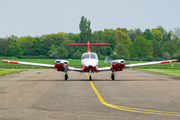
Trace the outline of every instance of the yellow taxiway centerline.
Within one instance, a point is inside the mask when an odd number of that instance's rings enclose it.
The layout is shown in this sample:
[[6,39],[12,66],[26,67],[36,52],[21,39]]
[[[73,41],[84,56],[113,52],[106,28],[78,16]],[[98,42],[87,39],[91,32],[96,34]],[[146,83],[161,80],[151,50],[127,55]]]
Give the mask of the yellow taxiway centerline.
[[[109,107],[125,111],[140,113],[152,114],[163,115],[176,116],[180,116],[180,113],[178,112],[170,112],[162,111],[152,110],[144,109],[134,108],[122,106],[115,105],[107,103],[106,103],[98,91],[94,85],[92,81],[90,81],[91,86],[99,99],[101,103]],[[85,74],[86,74],[88,78],[89,80],[89,76],[86,72]]]

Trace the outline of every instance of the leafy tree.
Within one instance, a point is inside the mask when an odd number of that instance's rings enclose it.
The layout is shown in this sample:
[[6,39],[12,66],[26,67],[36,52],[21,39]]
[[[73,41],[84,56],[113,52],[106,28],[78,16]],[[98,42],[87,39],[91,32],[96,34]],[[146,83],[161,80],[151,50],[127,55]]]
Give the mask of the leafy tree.
[[10,40],[6,39],[0,38],[0,55],[4,56],[5,55],[6,55],[5,51],[8,46],[12,43]]
[[151,30],[152,34],[154,39],[161,43],[163,39],[163,33],[159,30],[154,28],[152,29]]
[[149,40],[153,40],[153,37],[151,32],[150,29],[146,29],[143,33],[143,34],[145,38],[145,39]]
[[171,41],[171,39],[173,35],[174,34],[172,30],[170,30],[167,35],[166,41]]
[[115,41],[116,45],[117,43],[121,43],[125,45],[127,48],[128,45],[132,43],[132,42],[129,36],[128,37],[128,33],[127,35],[126,33],[121,31],[121,30],[116,29],[114,36]]
[[130,29],[129,34],[129,38],[130,36],[132,43],[134,40],[137,36],[136,32],[132,29]]
[[66,48],[62,46],[57,48],[58,54],[61,60],[63,57],[63,59],[68,57],[68,52]]
[[71,58],[76,59],[81,59],[81,54],[82,56],[81,52],[78,51],[74,53]]
[[20,39],[16,41],[17,45],[19,45],[21,47],[21,51],[22,50],[24,55],[35,55],[34,51],[36,47],[36,45],[35,45],[37,41],[36,40],[34,37],[29,36],[25,37],[19,38]]
[[114,52],[115,52],[120,56],[121,55],[125,56],[130,57],[130,55],[128,50],[123,44],[119,43],[118,43],[115,48]]
[[159,25],[157,28],[157,30],[160,30],[163,35],[163,42],[167,41],[167,32],[163,27]]
[[176,51],[178,52],[173,53],[173,56],[172,54],[171,59],[177,59],[180,54],[180,50]]
[[146,62],[147,61],[153,61],[154,59],[154,57],[152,56],[147,56]]
[[123,29],[119,29],[121,30],[127,34],[129,34],[129,31],[125,28],[121,28]]
[[94,31],[92,35],[92,42],[94,43],[98,43],[99,41],[99,37],[100,39],[98,32],[96,31]]
[[140,28],[136,28],[138,29],[135,29],[135,32],[137,36],[142,36],[142,32]]
[[161,57],[162,53],[162,49],[159,43],[155,40],[153,40],[153,57],[156,58]]
[[108,57],[112,52],[113,50],[112,49],[109,45],[106,50]]
[[139,36],[135,38],[137,39],[134,40],[134,44],[131,44],[129,47],[130,52],[132,57],[146,58],[148,56],[152,56],[153,54],[153,47],[151,42],[147,41],[144,37]]
[[163,43],[162,47],[164,52],[168,52],[170,55],[174,55],[172,54],[175,53],[177,49],[176,46],[171,43],[169,42],[171,41],[166,41],[168,42]]
[[168,52],[164,52],[162,55],[162,58],[166,60],[170,59],[170,54]]
[[88,19],[86,18],[83,16],[82,15],[81,20],[79,26],[80,32],[81,30],[80,37],[80,42],[82,43],[86,43],[86,42],[91,40],[91,33],[92,35],[90,25],[91,24],[90,20],[86,20]]
[[106,29],[102,34],[101,38],[103,42],[114,43],[115,43],[114,40],[115,39],[111,39],[114,37],[115,31],[111,29]]
[[179,45],[180,41],[180,39],[177,35],[176,37],[176,34],[173,34],[172,36],[171,43],[173,43],[175,45]]
[[174,32],[176,36],[180,38],[180,28],[176,27],[175,29],[174,27]]
[[6,55],[9,56],[15,56],[19,58],[21,58],[23,56],[23,52],[22,52],[20,47],[14,42],[8,46],[5,51],[6,51]]

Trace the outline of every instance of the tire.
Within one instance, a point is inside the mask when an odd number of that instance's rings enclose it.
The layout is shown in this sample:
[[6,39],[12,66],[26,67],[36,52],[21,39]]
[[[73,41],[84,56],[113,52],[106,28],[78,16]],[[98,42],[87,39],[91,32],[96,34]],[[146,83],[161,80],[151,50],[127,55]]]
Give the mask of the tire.
[[68,78],[68,75],[65,75],[65,80],[69,79]]
[[112,72],[111,77],[112,78],[110,79],[115,80],[115,76]]
[[89,80],[91,81],[91,76],[89,76]]

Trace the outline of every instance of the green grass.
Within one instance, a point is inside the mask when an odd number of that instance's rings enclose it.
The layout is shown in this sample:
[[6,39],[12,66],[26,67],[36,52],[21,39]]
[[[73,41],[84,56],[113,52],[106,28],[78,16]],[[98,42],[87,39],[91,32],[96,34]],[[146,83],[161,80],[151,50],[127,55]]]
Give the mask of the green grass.
[[144,69],[145,71],[154,72],[152,73],[157,73],[161,74],[174,76],[179,77],[180,77],[180,70],[164,69]]
[[15,73],[20,74],[20,72],[24,71],[23,70],[9,69],[4,69],[0,68],[0,76],[4,75],[9,74]]

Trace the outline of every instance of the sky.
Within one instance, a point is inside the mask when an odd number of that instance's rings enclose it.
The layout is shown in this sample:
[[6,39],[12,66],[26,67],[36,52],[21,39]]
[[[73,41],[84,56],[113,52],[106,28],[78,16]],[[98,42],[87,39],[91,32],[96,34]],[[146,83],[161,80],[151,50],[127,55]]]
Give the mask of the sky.
[[89,0],[29,0],[0,0],[0,37],[3,38],[13,35],[20,37],[27,36],[31,36],[35,37],[37,36],[41,36],[45,34],[49,34],[61,32],[70,33],[70,32],[76,34],[80,33],[79,26],[80,20],[83,15],[86,18],[91,21],[91,27],[92,31],[102,30],[107,29],[115,29],[119,27],[122,28],[132,29],[139,28],[143,31],[148,28],[149,29],[155,28],[160,25],[166,29],[167,31],[172,30],[176,27],[180,27],[180,17],[179,13],[180,9],[180,0]]

